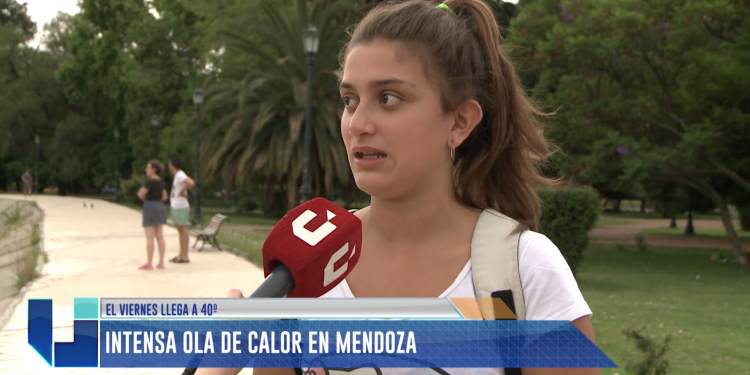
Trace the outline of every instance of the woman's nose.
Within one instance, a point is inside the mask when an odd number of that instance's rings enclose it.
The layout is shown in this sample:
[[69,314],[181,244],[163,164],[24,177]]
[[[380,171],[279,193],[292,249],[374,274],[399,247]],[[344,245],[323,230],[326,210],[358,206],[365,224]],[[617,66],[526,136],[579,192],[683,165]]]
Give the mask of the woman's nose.
[[375,132],[375,126],[370,108],[362,103],[361,102],[349,118],[348,129],[351,135],[358,137],[365,135],[372,134]]

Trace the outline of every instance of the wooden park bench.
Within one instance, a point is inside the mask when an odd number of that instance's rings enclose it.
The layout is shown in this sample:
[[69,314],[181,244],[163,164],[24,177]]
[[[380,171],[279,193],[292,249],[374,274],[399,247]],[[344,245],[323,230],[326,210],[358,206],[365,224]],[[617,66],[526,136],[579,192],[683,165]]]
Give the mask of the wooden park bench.
[[194,249],[198,242],[198,241],[202,241],[201,246],[198,251],[202,251],[203,247],[206,243],[219,250],[223,250],[219,244],[217,239],[217,235],[222,225],[229,217],[221,214],[217,214],[213,216],[210,222],[206,228],[199,230],[194,230],[189,232],[197,238],[193,246]]

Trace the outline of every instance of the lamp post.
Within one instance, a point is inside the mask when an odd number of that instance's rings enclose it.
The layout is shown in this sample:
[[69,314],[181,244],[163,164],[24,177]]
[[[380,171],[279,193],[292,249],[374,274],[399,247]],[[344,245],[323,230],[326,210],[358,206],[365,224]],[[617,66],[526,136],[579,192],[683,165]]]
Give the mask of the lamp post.
[[119,141],[120,133],[118,128],[115,128],[113,132],[115,139],[116,152],[115,153],[115,165],[116,163],[115,172],[115,203],[119,203]]
[[307,64],[308,68],[307,77],[307,97],[305,123],[304,146],[303,173],[303,182],[300,191],[301,203],[308,201],[312,193],[310,177],[310,161],[312,130],[313,123],[312,120],[312,98],[313,84],[312,84],[314,65],[314,57],[318,50],[319,42],[319,35],[318,31],[313,25],[309,25],[303,36],[305,54],[307,54]]
[[153,142],[153,148],[152,159],[156,159],[157,157],[157,137],[158,119],[158,115],[154,114],[151,119],[152,134]]
[[199,173],[200,167],[200,109],[203,99],[203,94],[201,88],[195,88],[193,95],[193,99],[196,109],[196,152],[194,190],[195,198],[195,207],[194,211],[193,226],[202,223],[202,219],[200,203]]
[[34,139],[34,141],[36,145],[35,168],[34,177],[34,194],[38,194],[38,166],[39,150],[40,138],[37,134]]

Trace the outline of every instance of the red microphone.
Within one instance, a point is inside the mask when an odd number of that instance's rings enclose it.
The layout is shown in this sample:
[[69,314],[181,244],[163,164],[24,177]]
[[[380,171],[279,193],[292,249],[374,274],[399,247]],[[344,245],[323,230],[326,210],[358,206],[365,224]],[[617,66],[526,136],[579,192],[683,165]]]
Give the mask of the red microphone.
[[[285,215],[274,227],[265,241],[262,249],[265,280],[248,298],[292,297],[315,298],[325,294],[345,279],[358,262],[361,250],[362,238],[362,223],[356,216],[345,209],[323,198],[315,198],[297,207]],[[186,368],[182,375],[194,375],[198,368]]]
[[315,198],[295,208],[285,215],[271,231],[262,248],[264,272],[267,279],[253,294],[251,298],[283,296],[285,291],[286,297],[318,297],[326,293],[341,282],[351,271],[359,259],[362,241],[362,223],[356,216],[345,209],[323,198]]

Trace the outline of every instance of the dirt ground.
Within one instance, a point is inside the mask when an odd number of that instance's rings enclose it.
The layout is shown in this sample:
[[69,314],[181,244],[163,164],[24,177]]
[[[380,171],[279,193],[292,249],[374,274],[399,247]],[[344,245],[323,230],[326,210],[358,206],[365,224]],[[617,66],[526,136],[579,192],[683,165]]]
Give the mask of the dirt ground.
[[[646,229],[669,227],[669,219],[617,219],[619,224],[594,228],[590,233],[592,242],[634,244],[636,235]],[[702,248],[711,249],[729,249],[731,244],[728,240],[716,238],[707,238],[672,236],[663,236],[645,235],[646,242],[649,246]],[[271,230],[272,226],[252,225],[226,225],[232,230],[242,232],[267,232]],[[714,229],[723,229],[723,223],[718,220],[700,220],[694,219],[693,224],[695,228]],[[674,231],[683,232],[686,224],[686,220],[676,220],[677,227]],[[743,247],[750,250],[750,242],[743,242]]]
[[[607,226],[594,228],[590,233],[591,241],[604,242],[620,242],[626,244],[631,244],[635,243],[635,238],[638,233],[645,229],[660,228],[669,228],[669,219],[617,219],[621,224]],[[731,246],[729,239],[688,237],[680,236],[663,236],[645,235],[644,237],[648,246],[673,247],[682,247],[716,249],[729,249]],[[693,220],[693,224],[694,228],[714,229],[724,229],[722,222],[718,220]],[[673,230],[680,232],[684,231],[686,220],[677,220],[676,223],[678,228]],[[750,242],[744,241],[742,246],[750,249]],[[735,224],[736,229],[739,226]]]

